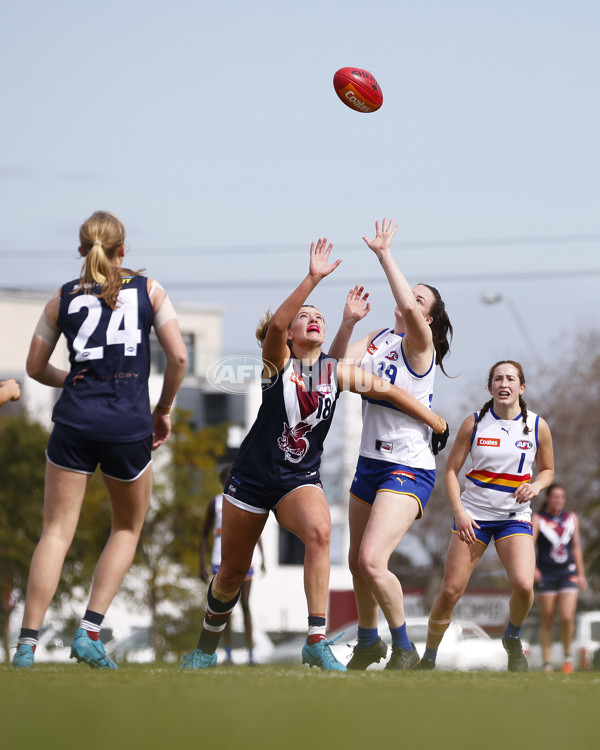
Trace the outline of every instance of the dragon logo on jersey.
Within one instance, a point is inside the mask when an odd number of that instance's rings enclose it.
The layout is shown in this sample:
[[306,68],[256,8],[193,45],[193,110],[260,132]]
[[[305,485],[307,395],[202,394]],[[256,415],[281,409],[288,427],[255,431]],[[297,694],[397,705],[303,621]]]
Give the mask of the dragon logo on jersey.
[[309,447],[308,439],[303,436],[311,430],[311,425],[302,421],[290,428],[284,421],[284,427],[282,435],[277,440],[278,447],[284,452],[285,459],[293,463],[299,463],[306,454]]

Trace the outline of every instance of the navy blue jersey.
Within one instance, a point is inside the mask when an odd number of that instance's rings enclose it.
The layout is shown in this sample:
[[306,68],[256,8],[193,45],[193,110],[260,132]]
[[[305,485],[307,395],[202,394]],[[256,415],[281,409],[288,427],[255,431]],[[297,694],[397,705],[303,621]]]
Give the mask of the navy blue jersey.
[[552,516],[543,512],[539,512],[539,531],[537,539],[536,560],[537,567],[543,572],[549,573],[561,570],[576,571],[572,548],[572,540],[575,529],[575,520],[572,513],[563,511],[557,516]]
[[123,277],[123,284],[114,311],[95,295],[100,291],[100,285],[92,285],[88,288],[79,289],[79,280],[69,281],[61,288],[58,326],[68,342],[70,368],[61,395],[53,410],[53,421],[83,432],[90,437],[102,441],[125,442],[140,440],[153,433],[153,429],[148,390],[150,363],[149,336],[154,314],[147,290],[148,278],[141,276]]
[[311,367],[302,364],[292,355],[283,370],[271,378],[264,380],[262,386],[262,402],[255,422],[242,443],[232,470],[232,475],[237,471],[264,484],[275,484],[286,483],[297,478],[314,478],[317,482],[324,440],[329,430],[339,393],[337,377],[337,361],[321,353],[319,360]]

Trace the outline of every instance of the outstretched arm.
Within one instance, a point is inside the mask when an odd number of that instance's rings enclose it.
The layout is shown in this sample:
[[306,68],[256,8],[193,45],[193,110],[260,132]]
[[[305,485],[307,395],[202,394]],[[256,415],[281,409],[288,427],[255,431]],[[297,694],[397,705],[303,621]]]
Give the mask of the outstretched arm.
[[398,229],[398,225],[393,226],[393,221],[384,218],[383,222],[376,221],[376,235],[374,239],[363,237],[364,241],[375,254],[381,265],[387,277],[394,298],[403,318],[406,328],[405,344],[411,348],[415,353],[426,351],[432,347],[432,335],[428,322],[424,317],[411,287],[391,253],[392,241]]
[[419,401],[410,393],[393,385],[387,381],[364,370],[351,365],[346,365],[339,363],[337,370],[339,383],[341,388],[363,396],[386,401],[405,413],[428,426],[437,434],[444,434],[447,426],[445,420]]
[[349,291],[343,311],[342,321],[329,349],[328,355],[338,360],[346,358],[349,354],[349,344],[355,325],[369,313],[371,306],[368,301],[369,293],[364,291],[364,286],[355,285],[355,287]]
[[309,272],[297,288],[286,298],[273,315],[268,328],[263,346],[263,358],[267,375],[273,375],[282,369],[289,356],[287,341],[288,328],[291,322],[311,293],[320,281],[334,271],[341,264],[341,259],[330,263],[329,258],[333,245],[327,243],[327,238],[321,238],[315,243],[311,243]]

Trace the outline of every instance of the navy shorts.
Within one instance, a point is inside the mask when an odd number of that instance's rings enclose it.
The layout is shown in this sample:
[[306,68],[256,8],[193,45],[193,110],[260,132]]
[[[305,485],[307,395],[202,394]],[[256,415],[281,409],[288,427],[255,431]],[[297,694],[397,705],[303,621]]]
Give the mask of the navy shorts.
[[[533,528],[531,522],[512,519],[513,520],[489,521],[477,521],[480,529],[473,527],[473,530],[478,541],[487,547],[492,539],[496,542],[505,538],[517,535],[524,535],[533,538]],[[455,522],[451,533],[457,533]]]
[[59,423],[55,423],[47,446],[46,455],[48,461],[56,467],[83,474],[93,474],[99,464],[103,475],[122,481],[130,482],[138,479],[152,462],[152,435],[141,440],[128,443],[117,443],[93,440],[81,432]]
[[416,500],[419,506],[419,512],[417,518],[421,518],[425,507],[431,495],[434,486],[436,473],[435,469],[431,470],[421,469],[365,457],[359,456],[355,475],[349,493],[358,500],[373,506],[377,491],[387,491],[412,497]]
[[576,566],[574,563],[558,570],[542,572],[542,577],[540,581],[536,582],[534,587],[536,592],[540,594],[552,594],[570,590],[578,590],[579,587]]
[[237,472],[232,472],[224,489],[224,495],[228,501],[237,507],[258,514],[267,514],[271,509],[275,514],[278,503],[291,492],[303,486],[313,486],[322,490],[322,485],[317,476],[305,477],[301,475],[285,483],[276,485],[269,485],[259,482]]

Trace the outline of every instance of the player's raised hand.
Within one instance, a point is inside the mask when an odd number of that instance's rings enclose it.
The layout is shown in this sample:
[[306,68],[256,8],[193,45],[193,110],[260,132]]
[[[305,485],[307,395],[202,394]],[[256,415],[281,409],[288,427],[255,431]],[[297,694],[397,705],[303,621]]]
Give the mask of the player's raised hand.
[[369,313],[371,306],[368,301],[369,293],[364,291],[364,286],[355,285],[355,287],[349,291],[343,313],[343,320],[346,321],[356,323],[363,319]]
[[380,260],[384,255],[390,251],[393,238],[398,230],[399,225],[393,226],[393,220],[388,221],[385,217],[382,223],[376,220],[376,237],[372,240],[364,235],[363,239],[371,250],[373,251]]
[[321,238],[315,243],[311,243],[310,252],[310,265],[309,274],[318,281],[330,274],[338,267],[343,260],[339,259],[330,264],[329,257],[334,244],[331,243],[327,244],[327,238]]

